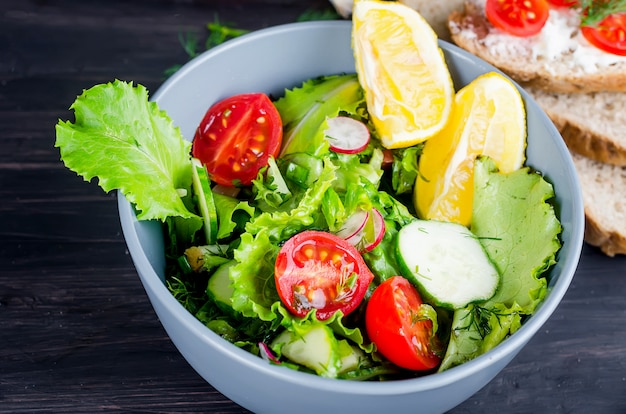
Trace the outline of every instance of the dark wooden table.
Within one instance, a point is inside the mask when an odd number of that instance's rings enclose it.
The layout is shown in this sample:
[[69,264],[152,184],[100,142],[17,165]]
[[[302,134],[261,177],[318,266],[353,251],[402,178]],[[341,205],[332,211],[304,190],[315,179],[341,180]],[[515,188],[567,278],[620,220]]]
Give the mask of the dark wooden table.
[[[205,383],[177,352],[160,325],[141,286],[126,249],[119,224],[115,194],[106,194],[94,183],[86,183],[64,167],[54,146],[56,120],[72,117],[68,107],[85,88],[117,78],[143,84],[153,93],[165,78],[165,70],[188,59],[179,41],[179,34],[194,33],[203,41],[206,23],[216,20],[250,30],[293,21],[312,10],[319,12],[331,10],[326,0],[207,0],[101,1],[79,0],[1,0],[0,11],[0,413],[183,412],[240,412],[244,411]],[[457,413],[505,412],[510,413],[626,413],[626,257],[606,258],[593,247],[585,246],[579,269],[563,302],[543,329],[500,375],[481,391],[452,412]]]

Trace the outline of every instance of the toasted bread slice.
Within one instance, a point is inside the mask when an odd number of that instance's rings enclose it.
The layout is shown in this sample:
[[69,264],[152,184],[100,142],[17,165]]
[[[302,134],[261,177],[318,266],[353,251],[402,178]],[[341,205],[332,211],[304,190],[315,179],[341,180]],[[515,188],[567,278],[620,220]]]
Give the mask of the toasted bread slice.
[[570,150],[594,160],[619,166],[626,166],[626,93],[614,92],[601,92],[582,94],[551,93],[535,88],[525,87],[556,125]]
[[424,0],[400,0],[398,1],[418,11],[429,23],[440,39],[450,41],[451,39],[450,32],[448,26],[448,17],[452,12],[463,8],[464,0],[446,0],[442,1]]
[[626,198],[622,195],[626,194],[626,168],[595,161],[580,155],[572,153],[573,158],[578,174],[581,185],[583,196],[586,221],[585,240],[588,244],[599,247],[602,252],[609,256],[613,256],[626,253]]
[[583,93],[603,91],[626,92],[626,57],[606,53],[589,44],[578,30],[579,18],[574,10],[562,8],[550,10],[550,18],[539,35],[523,38],[510,35],[496,28],[487,20],[484,10],[484,0],[466,1],[464,10],[454,11],[449,17],[449,27],[452,39],[457,45],[482,58],[505,72],[521,84],[554,92],[569,93]]

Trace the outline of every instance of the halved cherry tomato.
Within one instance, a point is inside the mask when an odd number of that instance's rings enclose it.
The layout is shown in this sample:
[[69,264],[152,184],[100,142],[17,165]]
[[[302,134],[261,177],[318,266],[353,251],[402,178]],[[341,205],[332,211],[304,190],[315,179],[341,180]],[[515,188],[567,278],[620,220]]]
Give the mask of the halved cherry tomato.
[[278,155],[282,141],[282,123],[279,113],[267,95],[260,93],[252,93],[238,95],[222,100],[209,108],[195,133],[192,151],[193,155],[205,164],[211,179],[219,184],[228,186],[241,185],[249,185],[257,176],[260,169],[267,165],[268,157]]
[[406,279],[400,276],[395,276],[386,280],[378,286],[368,301],[365,318],[366,328],[370,340],[374,342],[379,352],[392,362],[400,367],[412,370],[429,370],[438,366],[441,360],[439,356],[435,353],[432,332],[432,320],[419,318],[418,311],[422,301],[415,287]]
[[312,309],[316,309],[316,315],[319,320],[326,320],[340,309],[345,316],[356,309],[363,299],[369,285],[374,277],[356,248],[337,236],[325,232],[308,230],[295,235],[286,241],[278,254],[275,265],[275,283],[281,300],[291,313],[304,318]]
[[549,16],[549,6],[547,0],[487,0],[485,7],[486,15],[489,21],[496,27],[508,33],[516,36],[525,37],[539,33],[545,24]]
[[609,53],[624,56],[626,56],[626,13],[616,13],[608,16],[594,26],[582,26],[581,31],[584,37],[592,44],[598,48]]
[[578,0],[548,0],[549,3],[554,6],[559,7],[570,7],[578,4]]

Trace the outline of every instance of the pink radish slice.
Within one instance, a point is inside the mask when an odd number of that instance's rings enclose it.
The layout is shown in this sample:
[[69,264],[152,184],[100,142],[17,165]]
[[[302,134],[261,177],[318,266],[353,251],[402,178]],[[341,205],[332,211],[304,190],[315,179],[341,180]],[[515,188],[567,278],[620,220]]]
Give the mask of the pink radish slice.
[[338,116],[336,117],[327,119],[328,128],[325,131],[325,136],[329,143],[331,150],[339,153],[350,154],[354,154],[363,151],[368,145],[370,138],[370,132],[365,124],[352,118],[345,116]]
[[340,229],[336,234],[337,236],[346,240],[356,237],[361,233],[363,229],[369,218],[369,212],[362,210],[358,210],[348,218]]
[[369,252],[375,248],[382,240],[386,231],[386,227],[384,219],[380,211],[375,208],[372,208],[374,214],[371,215],[374,221],[374,231],[375,237],[374,241],[366,245],[365,246],[365,250]]
[[[353,220],[353,224],[350,228],[353,230],[352,234],[345,236],[339,236],[341,237],[361,251],[372,251],[382,240],[386,230],[386,226],[382,214],[376,208],[372,208],[371,213],[363,210],[359,210],[350,217],[346,222],[347,224]],[[365,228],[369,221],[373,228],[373,241],[368,236]],[[344,234],[348,234],[347,230]]]
[[276,364],[281,364],[280,360],[278,360],[267,345],[263,342],[259,342],[258,344],[261,358],[268,362],[270,362]]

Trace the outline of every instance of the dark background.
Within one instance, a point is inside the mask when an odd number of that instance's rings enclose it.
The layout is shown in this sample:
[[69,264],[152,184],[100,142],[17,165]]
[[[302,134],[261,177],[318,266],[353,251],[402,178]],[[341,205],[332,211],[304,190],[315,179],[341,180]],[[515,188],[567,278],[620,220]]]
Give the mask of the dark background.
[[[153,93],[165,79],[165,70],[188,60],[178,35],[194,33],[202,43],[206,36],[205,25],[217,19],[224,24],[251,30],[294,21],[305,14],[333,11],[327,0],[109,1],[0,0],[0,413],[122,412],[153,413],[170,412],[243,412],[241,408],[222,396],[196,374],[174,348],[156,318],[133,267],[121,233],[115,193],[105,194],[95,182],[87,183],[64,167],[54,146],[56,120],[73,118],[68,108],[83,89],[118,78],[143,84]],[[585,245],[578,272],[561,306],[528,346],[489,385],[452,412],[457,413],[505,412],[510,413],[626,413],[626,258],[606,258],[594,248]]]

